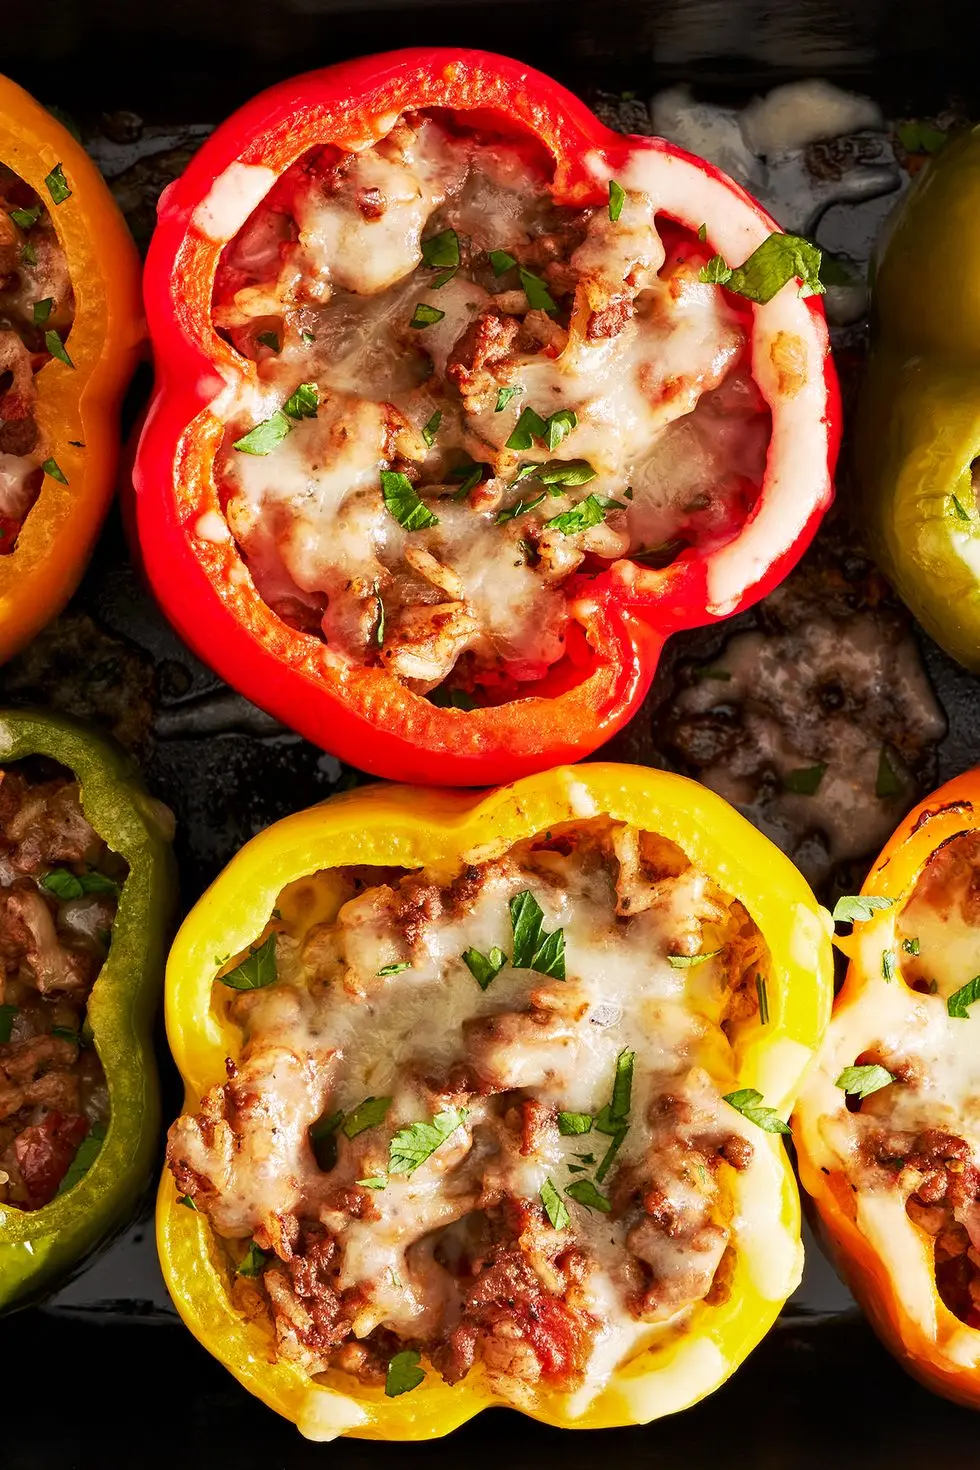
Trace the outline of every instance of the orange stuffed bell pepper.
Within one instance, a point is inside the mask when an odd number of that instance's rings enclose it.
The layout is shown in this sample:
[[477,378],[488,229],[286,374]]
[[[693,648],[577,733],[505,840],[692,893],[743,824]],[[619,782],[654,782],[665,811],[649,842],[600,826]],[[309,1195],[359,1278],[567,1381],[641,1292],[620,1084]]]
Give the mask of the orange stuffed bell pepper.
[[854,921],[852,937],[838,942],[851,960],[822,1052],[802,1091],[794,1121],[800,1176],[816,1207],[832,1254],[879,1336],[909,1372],[935,1391],[965,1405],[980,1407],[980,1153],[977,1100],[980,1087],[980,768],[951,781],[910,813],[883,850],[859,897],[841,900],[834,916]]
[[167,1033],[186,1086],[185,1113],[172,1125],[158,1207],[158,1246],[169,1289],[186,1324],[247,1388],[313,1438],[421,1439],[445,1434],[488,1406],[503,1403],[558,1427],[604,1427],[645,1422],[693,1403],[724,1382],[771,1326],[802,1270],[797,1190],[779,1134],[830,1011],[831,967],[826,917],[792,864],[718,797],[682,777],[648,769],[598,764],[535,775],[483,796],[379,785],[344,795],[283,820],[249,842],[185,920],[169,959]]
[[72,135],[44,108],[10,80],[0,76],[0,381],[9,384],[0,391],[0,659],[9,658],[62,608],[79,581],[112,494],[118,453],[117,412],[143,336],[139,261],[133,241],[101,175]]

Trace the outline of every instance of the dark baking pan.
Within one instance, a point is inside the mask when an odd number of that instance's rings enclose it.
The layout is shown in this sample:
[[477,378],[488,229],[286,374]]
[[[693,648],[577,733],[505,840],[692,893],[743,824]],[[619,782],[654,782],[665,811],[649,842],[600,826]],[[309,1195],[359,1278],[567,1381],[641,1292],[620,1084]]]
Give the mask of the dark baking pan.
[[[176,0],[154,8],[117,0],[36,0],[32,6],[5,6],[0,67],[42,98],[67,110],[112,164],[137,237],[151,228],[153,193],[180,167],[204,131],[255,91],[284,76],[383,46],[468,43],[513,54],[553,74],[631,128],[650,127],[647,98],[664,87],[687,83],[700,96],[734,106],[780,82],[818,74],[875,98],[889,116],[977,111],[978,7],[949,0],[859,0],[603,0],[602,4],[457,0],[419,5],[400,0]],[[608,1453],[631,1467],[655,1463],[739,1467],[884,1466],[898,1470],[940,1457],[948,1467],[976,1464],[977,1419],[918,1388],[889,1360],[812,1242],[803,1285],[768,1338],[729,1385],[691,1411],[645,1428],[577,1435],[551,1431],[509,1411],[494,1411],[434,1445],[389,1447],[351,1440],[315,1447],[249,1397],[180,1326],[158,1275],[148,1202],[143,1218],[50,1303],[0,1322],[8,1388],[0,1421],[0,1464],[7,1470],[146,1465],[385,1466],[592,1464]],[[132,570],[118,517],[112,517],[81,589],[66,613],[0,676],[0,699],[65,707],[107,726],[142,757],[152,789],[175,809],[184,905],[189,905],[243,841],[274,819],[359,778],[221,685],[173,636]],[[909,756],[906,799],[974,763],[980,748],[980,684],[911,629],[949,729],[942,740],[923,739]],[[646,706],[604,755],[643,763],[691,768],[676,705],[689,663],[712,658],[733,630],[688,637],[670,650]],[[804,601],[830,564],[846,609],[903,620],[873,578],[848,523],[846,471],[837,512],[797,584]],[[860,257],[883,210],[837,202],[825,217],[835,248]],[[818,876],[825,897],[859,870],[866,853],[849,868],[824,864]],[[864,327],[857,321],[838,334],[846,362],[860,361]],[[174,1115],[180,1094],[161,1040],[166,1110]],[[745,621],[777,636],[786,610],[775,607]]]

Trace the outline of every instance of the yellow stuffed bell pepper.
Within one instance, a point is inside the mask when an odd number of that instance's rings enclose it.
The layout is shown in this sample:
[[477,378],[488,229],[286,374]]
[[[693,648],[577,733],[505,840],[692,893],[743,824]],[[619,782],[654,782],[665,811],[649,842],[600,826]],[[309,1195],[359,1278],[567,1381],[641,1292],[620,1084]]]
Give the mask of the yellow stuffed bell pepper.
[[114,491],[119,447],[118,410],[145,336],[140,289],[140,263],[133,240],[101,174],[82,147],[56,118],[10,79],[0,76],[0,323],[0,580],[0,661],[15,655],[65,604],[79,582]]
[[185,1111],[171,1128],[157,1219],[161,1265],[179,1312],[196,1337],[255,1394],[311,1438],[418,1439],[443,1435],[491,1404],[507,1404],[555,1426],[606,1427],[644,1422],[690,1405],[723,1383],[768,1330],[801,1275],[799,1199],[780,1133],[829,1016],[833,974],[826,916],[791,863],[716,795],[675,774],[597,763],[545,772],[483,796],[378,785],[343,795],[277,823],[239,852],[185,920],[169,960],[166,1002],[168,1037],[186,1086]]

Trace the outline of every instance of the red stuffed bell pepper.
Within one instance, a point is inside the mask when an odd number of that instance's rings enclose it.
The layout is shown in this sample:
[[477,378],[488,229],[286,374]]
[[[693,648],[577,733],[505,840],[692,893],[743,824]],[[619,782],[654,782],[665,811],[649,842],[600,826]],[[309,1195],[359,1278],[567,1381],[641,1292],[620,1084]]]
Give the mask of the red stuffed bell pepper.
[[249,103],[219,129],[162,198],[146,271],[146,299],[159,376],[135,465],[138,529],[147,572],[168,614],[193,649],[239,690],[307,737],[363,769],[396,779],[463,784],[501,781],[588,754],[625,724],[645,695],[667,635],[728,616],[768,593],[801,556],[830,500],[839,408],[812,246],[779,232],[764,211],[717,169],[659,140],[616,135],[553,81],[510,60],[474,51],[416,50],[349,62],[281,84]]

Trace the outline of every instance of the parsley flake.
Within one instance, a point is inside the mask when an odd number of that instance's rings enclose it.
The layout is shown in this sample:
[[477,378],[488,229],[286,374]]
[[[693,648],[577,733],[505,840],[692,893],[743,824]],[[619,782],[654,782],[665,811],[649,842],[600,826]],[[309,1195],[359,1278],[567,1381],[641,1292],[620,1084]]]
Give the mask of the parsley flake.
[[72,192],[67,183],[63,170],[63,165],[59,162],[49,174],[45,177],[44,181],[54,205],[59,205],[70,197]]
[[32,307],[33,317],[33,321],[35,325],[42,325],[48,320],[54,303],[52,298],[48,297],[34,302]]
[[300,384],[285,402],[282,411],[288,418],[296,420],[315,417],[319,404],[319,391],[316,384],[311,382]]
[[508,449],[522,451],[531,448],[533,438],[545,439],[547,432],[547,422],[530,406],[524,406],[513,430],[505,445]]
[[233,443],[233,448],[239,452],[257,456],[266,456],[283,441],[291,431],[292,425],[283,411],[276,411],[270,418],[257,424],[246,434]]
[[442,411],[437,409],[431,416],[421,431],[423,440],[428,448],[432,448],[442,419]]
[[598,1210],[604,1213],[609,1213],[612,1207],[609,1199],[600,1192],[593,1181],[589,1179],[578,1179],[566,1187],[565,1194],[577,1203],[590,1210]]
[[52,357],[60,361],[70,368],[75,366],[66,349],[58,332],[50,328],[45,334],[44,339],[46,348]]
[[387,1184],[387,1180],[386,1176],[371,1176],[371,1177],[355,1180],[357,1184],[363,1187],[374,1190],[382,1190],[386,1188]]
[[577,426],[577,415],[573,409],[560,409],[551,414],[546,421],[547,432],[546,441],[548,449],[553,452],[567,435],[572,430]]
[[30,209],[15,209],[9,212],[9,217],[18,228],[25,231],[30,230],[40,216],[42,206],[35,206]]
[[891,982],[894,978],[896,971],[896,957],[892,951],[887,950],[882,953],[881,969],[883,978],[887,982]]
[[687,969],[697,967],[718,955],[721,951],[719,948],[714,951],[704,952],[693,955],[668,955],[667,960],[671,968],[678,969]]
[[567,1228],[570,1220],[569,1212],[552,1180],[548,1177],[540,1189],[540,1198],[550,1223],[555,1230],[559,1231]]
[[62,484],[67,486],[69,483],[68,479],[54,458],[49,458],[42,463],[42,470],[44,474]]
[[783,786],[787,791],[797,794],[810,796],[817,792],[821,784],[827,768],[827,762],[821,762],[809,768],[802,768],[786,773],[782,779]]
[[188,1195],[182,1195],[177,1198],[178,1204],[195,1212],[197,1211],[197,1207],[192,1197]]
[[219,976],[220,982],[229,988],[239,991],[265,988],[277,980],[276,937],[273,933],[257,948],[251,947],[247,957],[226,974]]
[[542,310],[550,314],[557,312],[557,307],[551,296],[543,279],[520,266],[519,271],[520,282],[531,308]]
[[835,905],[832,916],[835,922],[864,922],[870,919],[874,912],[885,910],[893,906],[897,900],[877,895],[859,895],[855,896],[841,896]]
[[397,1397],[418,1387],[425,1380],[425,1371],[419,1367],[421,1354],[416,1350],[408,1349],[394,1355],[388,1363],[385,1384],[385,1395],[390,1398]]
[[566,979],[564,931],[560,928],[548,933],[543,928],[543,911],[530,890],[524,890],[510,898],[509,909],[513,933],[513,968],[528,969],[562,980]]
[[99,1123],[92,1123],[88,1133],[79,1146],[71,1163],[57,1189],[58,1196],[66,1193],[76,1185],[87,1173],[95,1162],[100,1152],[106,1136],[106,1127]]
[[723,1100],[746,1118],[767,1132],[790,1135],[791,1129],[779,1116],[775,1109],[763,1105],[762,1094],[755,1089],[744,1088],[723,1096]]
[[26,242],[21,251],[20,256],[22,263],[28,266],[33,267],[37,265],[37,256],[36,249],[31,241]]
[[422,242],[421,251],[423,262],[431,268],[459,267],[460,262],[459,236],[454,229],[449,228]]
[[350,1141],[361,1133],[383,1122],[392,1103],[392,1097],[379,1097],[369,1096],[343,1118],[340,1129]]
[[494,274],[498,277],[513,268],[517,263],[515,258],[508,252],[501,249],[489,251],[489,258]]
[[412,962],[394,962],[384,966],[376,972],[378,977],[387,977],[392,976],[413,968]]
[[389,1173],[411,1174],[435,1152],[464,1123],[468,1113],[468,1109],[451,1107],[438,1114],[429,1122],[421,1121],[402,1128],[391,1139],[389,1152]]
[[880,751],[875,786],[875,795],[880,799],[885,799],[902,794],[904,787],[901,778],[890,761],[887,746],[882,746]]
[[748,258],[742,266],[732,269],[720,254],[713,256],[698,274],[703,283],[724,285],[731,291],[757,304],[768,303],[786,283],[797,277],[801,282],[800,296],[823,294],[825,288],[820,280],[821,250],[811,242],[797,236],[777,232],[770,235]]
[[586,1134],[592,1130],[593,1120],[591,1114],[565,1111],[559,1111],[558,1116],[559,1133],[564,1136],[574,1136]]
[[380,477],[385,507],[407,531],[423,530],[438,524],[438,518],[422,502],[411,483],[403,473],[383,470]]
[[980,975],[978,975],[947,997],[947,1013],[952,1018],[969,1019],[969,1007],[980,1000]]
[[462,959],[482,990],[486,990],[507,962],[507,957],[499,947],[492,947],[487,955],[472,947],[463,952]]
[[523,391],[521,386],[511,386],[501,387],[498,391],[494,412],[498,413],[503,411],[515,396]]
[[251,1278],[260,1276],[268,1263],[272,1258],[272,1254],[264,1251],[252,1240],[246,1253],[237,1266],[237,1274],[244,1277]]
[[494,523],[499,525],[526,513],[540,505],[547,497],[543,490],[539,495],[526,500],[520,499],[511,506],[501,510],[496,514]]
[[272,352],[278,354],[281,349],[280,339],[276,333],[272,331],[264,331],[256,335],[256,340],[259,344],[266,347]]
[[960,520],[969,523],[972,518],[970,514],[959,499],[955,494],[951,494],[950,497],[956,517]]
[[896,1081],[895,1076],[884,1067],[877,1064],[855,1065],[844,1068],[836,1080],[835,1085],[849,1095],[862,1099]]
[[707,228],[706,223],[701,223],[698,228],[697,233],[698,240],[702,243],[706,243],[707,239]]
[[423,329],[442,320],[445,316],[445,312],[426,303],[418,302],[408,326],[417,329]]
[[920,954],[920,940],[916,937],[903,939],[901,946],[904,952],[910,955],[917,956]]
[[545,527],[554,529],[565,535],[574,535],[598,525],[604,521],[607,511],[602,502],[596,495],[590,494],[573,509],[558,514],[545,522]]
[[609,219],[613,222],[617,222],[620,218],[625,200],[625,192],[616,180],[609,180],[609,200],[608,207]]
[[[589,462],[583,459],[569,461],[553,460],[535,468],[533,477],[550,488],[555,486],[574,487],[586,484],[596,477],[596,472]],[[620,508],[625,509],[624,505],[605,497],[594,496],[602,509]],[[559,493],[552,489],[551,493]]]
[[767,979],[760,974],[756,974],[756,985],[760,1025],[765,1025],[769,1024],[770,1016],[767,985]]

